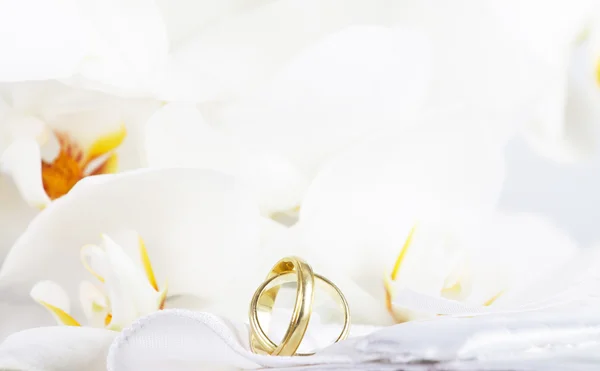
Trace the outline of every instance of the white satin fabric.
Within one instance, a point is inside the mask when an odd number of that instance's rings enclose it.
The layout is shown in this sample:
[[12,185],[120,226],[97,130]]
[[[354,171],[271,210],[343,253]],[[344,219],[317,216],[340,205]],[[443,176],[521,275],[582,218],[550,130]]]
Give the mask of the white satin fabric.
[[321,370],[495,370],[527,370],[532,369],[582,371],[593,370],[600,358],[600,316],[594,308],[579,310],[543,311],[498,315],[488,315],[469,318],[442,317],[432,320],[410,322],[377,330],[356,326],[350,339],[328,347],[309,357],[273,357],[254,354],[248,348],[248,326],[233,323],[210,314],[178,310],[169,310],[156,313],[140,320],[120,335],[111,346],[108,358],[108,371],[153,370],[175,370],[180,371],[258,369]]

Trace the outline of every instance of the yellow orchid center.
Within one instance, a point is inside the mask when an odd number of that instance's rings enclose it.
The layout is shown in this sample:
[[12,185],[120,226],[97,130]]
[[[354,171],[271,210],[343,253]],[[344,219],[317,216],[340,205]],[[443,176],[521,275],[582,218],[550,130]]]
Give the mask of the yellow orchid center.
[[42,179],[44,188],[49,198],[54,200],[68,193],[77,182],[87,176],[94,175],[112,173],[117,172],[118,162],[117,154],[113,152],[123,141],[126,135],[126,131],[125,126],[121,126],[121,128],[117,131],[101,137],[97,140],[85,151],[64,133],[56,133],[60,148],[59,152],[56,158],[51,162],[42,161]]

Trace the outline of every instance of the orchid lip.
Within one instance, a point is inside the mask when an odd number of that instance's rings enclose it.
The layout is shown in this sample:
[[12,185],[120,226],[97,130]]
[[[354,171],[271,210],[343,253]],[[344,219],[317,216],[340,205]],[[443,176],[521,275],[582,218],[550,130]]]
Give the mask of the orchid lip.
[[42,161],[42,178],[44,189],[50,199],[54,200],[68,193],[77,182],[87,176],[111,173],[116,172],[118,167],[118,157],[115,151],[123,142],[127,133],[125,126],[121,125],[118,130],[100,137],[87,148],[83,148],[65,133],[59,132],[54,133],[58,141],[60,148],[58,155],[50,162]]

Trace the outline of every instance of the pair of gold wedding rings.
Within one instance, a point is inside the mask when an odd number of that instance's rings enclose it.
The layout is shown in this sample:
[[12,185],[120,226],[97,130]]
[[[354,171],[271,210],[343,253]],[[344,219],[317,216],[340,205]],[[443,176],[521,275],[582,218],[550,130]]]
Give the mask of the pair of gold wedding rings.
[[[286,257],[276,263],[264,281],[255,292],[250,304],[249,314],[250,332],[250,344],[253,352],[260,354],[279,356],[309,355],[313,353],[301,353],[297,352],[305,336],[312,315],[316,281],[320,283],[338,303],[343,313],[343,325],[340,333],[335,342],[343,340],[348,336],[350,325],[350,314],[348,304],[340,289],[325,277],[314,273],[310,265],[300,258],[296,257]],[[296,296],[291,317],[286,331],[280,343],[276,344],[265,332],[259,320],[259,313],[271,315],[275,301],[282,285],[291,282],[296,282]]]

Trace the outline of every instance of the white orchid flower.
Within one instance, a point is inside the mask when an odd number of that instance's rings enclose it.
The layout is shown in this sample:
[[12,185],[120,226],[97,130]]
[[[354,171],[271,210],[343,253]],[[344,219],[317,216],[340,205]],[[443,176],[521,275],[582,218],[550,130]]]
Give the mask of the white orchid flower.
[[410,125],[407,116],[418,109],[427,88],[428,52],[426,40],[409,30],[370,26],[356,26],[333,34],[305,50],[273,78],[271,82],[246,103],[227,111],[227,117],[221,117],[213,105],[197,107],[192,105],[172,104],[166,106],[149,120],[146,133],[146,150],[148,154],[148,165],[152,167],[208,167],[231,173],[241,178],[257,192],[264,215],[293,210],[299,207],[306,188],[324,162],[362,137],[382,128]]
[[[43,328],[29,329],[26,322],[22,323],[22,332],[10,335],[0,347],[0,368],[13,367],[24,369],[39,367],[42,361],[44,370],[59,367],[57,362],[74,362],[66,368],[78,369],[90,362],[100,362],[105,367],[105,360],[95,356],[106,353],[107,341],[140,316],[165,308],[178,307],[209,311],[238,320],[246,317],[248,301],[264,273],[256,271],[261,235],[261,228],[258,207],[247,191],[230,177],[208,170],[187,169],[145,170],[87,178],[76,185],[71,192],[50,205],[32,221],[29,227],[12,248],[0,272],[0,287],[6,287],[9,296],[0,330],[17,330],[11,324],[23,309],[19,304],[31,293],[31,303],[45,307],[61,325],[73,327],[69,332],[60,327],[50,327],[54,321],[49,315]],[[23,352],[32,341],[44,349],[39,352]],[[84,345],[72,347],[79,338]],[[31,325],[41,326],[31,319]]]
[[[536,280],[546,278],[565,262],[578,259],[578,251],[569,238],[546,222],[530,217],[492,218],[495,203],[500,193],[503,174],[502,143],[495,137],[479,130],[457,131],[458,123],[445,119],[446,127],[427,125],[411,131],[385,132],[368,140],[337,158],[311,184],[301,210],[299,224],[293,227],[294,235],[274,239],[273,246],[290,246],[313,263],[315,271],[331,275],[348,297],[356,323],[379,325],[444,314],[465,314],[523,310],[553,305],[560,302],[549,300],[559,294],[566,300],[561,290],[546,292],[535,302],[514,299],[517,293],[530,288]],[[479,119],[462,120],[472,129],[481,123]]]
[[[82,264],[102,285],[104,290],[99,289],[95,284],[89,281],[82,281],[79,286],[81,304],[91,326],[104,327],[117,331],[129,324],[135,319],[142,316],[164,308],[167,292],[166,283],[160,290],[144,242],[139,236],[140,266],[136,266],[120,246],[107,236],[103,235],[103,248],[93,245],[85,245],[82,249]],[[31,296],[52,313],[60,324],[75,326],[81,326],[79,322],[69,314],[69,299],[65,291],[57,284],[51,281],[39,281],[31,291]],[[92,268],[90,260],[95,260],[98,267],[97,271]]]
[[[431,288],[437,283],[450,286],[462,276],[461,250],[478,239],[478,227],[492,212],[500,193],[504,169],[503,142],[494,132],[486,130],[488,123],[478,117],[445,117],[437,121],[420,123],[410,130],[400,128],[382,131],[364,140],[358,145],[341,154],[325,167],[310,186],[300,212],[300,220],[297,228],[299,251],[307,255],[306,259],[315,261],[315,271],[322,271],[348,283],[340,283],[344,292],[356,292],[362,299],[354,301],[353,316],[359,322],[370,324],[389,324],[393,319],[386,313],[384,277],[394,270],[394,265],[411,230],[423,228],[420,234],[428,248],[414,249],[422,256],[418,259],[439,258],[439,264],[435,260],[423,276],[423,284]],[[378,315],[373,315],[374,308],[379,308]],[[335,262],[334,266],[327,266],[327,262]]]
[[[577,282],[580,278],[588,281],[587,285],[594,280],[592,271],[600,262],[597,256],[588,253],[589,263],[581,260],[584,254],[565,233],[539,215],[505,215],[499,214],[489,221],[476,245],[463,248],[460,255],[443,245],[444,241],[436,241],[438,246],[419,242],[418,230],[407,240],[390,273],[385,279],[386,303],[395,320],[401,322],[422,317],[429,318],[439,315],[472,316],[499,313],[515,313],[563,306],[579,300],[590,300],[593,290]],[[564,273],[566,266],[581,270],[581,275],[569,270],[570,276]],[[562,279],[561,284],[543,287],[558,277]]]
[[[79,181],[86,176],[116,172],[119,167],[132,168],[141,166],[142,156],[135,141],[136,127],[153,108],[154,104],[133,100],[125,107],[122,101],[99,93],[72,89],[55,82],[5,84],[0,86],[0,196],[4,201],[0,218],[6,218],[4,225],[12,225],[3,229],[0,238],[1,257],[35,213],[35,209],[43,209],[52,201],[64,195]],[[134,132],[134,136],[126,141],[127,129]]]
[[378,129],[412,123],[409,115],[417,112],[454,115],[461,112],[477,109],[481,115],[501,115],[512,119],[498,122],[499,127],[490,128],[502,136],[510,136],[534,115],[531,110],[547,91],[548,79],[539,67],[540,56],[531,50],[530,45],[509,32],[504,17],[495,12],[496,3],[488,1],[463,0],[451,3],[441,0],[405,1],[400,5],[386,9],[386,21],[378,23],[374,20],[333,33],[296,56],[269,81],[244,99],[204,104],[200,107],[204,120],[242,146],[280,153],[310,182],[321,169],[321,165],[337,153]]

